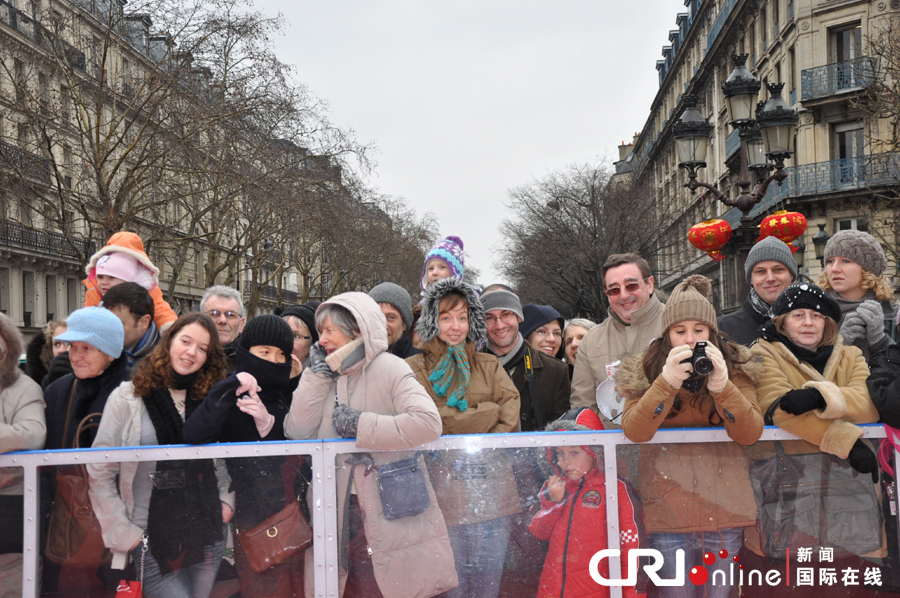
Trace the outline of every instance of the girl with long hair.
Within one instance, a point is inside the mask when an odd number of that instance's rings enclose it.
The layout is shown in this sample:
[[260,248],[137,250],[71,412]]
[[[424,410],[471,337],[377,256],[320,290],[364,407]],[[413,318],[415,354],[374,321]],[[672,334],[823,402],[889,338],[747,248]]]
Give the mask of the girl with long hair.
[[[686,568],[700,562],[705,552],[736,554],[742,545],[743,529],[756,523],[756,508],[749,476],[749,446],[757,442],[764,425],[755,389],[760,369],[747,348],[717,334],[715,310],[708,300],[710,285],[709,279],[695,274],[676,286],[663,312],[664,333],[644,353],[624,359],[617,377],[617,387],[626,399],[622,419],[623,433],[633,442],[648,442],[660,428],[723,427],[730,441],[713,444],[654,444],[642,447],[638,467],[638,489],[643,501],[645,529],[650,534],[650,545],[662,553],[665,560],[659,576],[664,579],[675,578],[676,552],[684,549]],[[658,588],[662,598],[725,597],[738,588],[707,584]],[[693,357],[700,342],[705,342],[706,363],[695,363]],[[724,558],[709,567],[711,580],[715,570],[728,567]]]
[[[227,493],[230,481],[224,469],[209,459],[148,462],[109,462],[88,465],[91,501],[101,527],[104,541],[113,554],[112,568],[123,569],[130,554],[143,581],[143,595],[149,598],[206,598],[211,592],[225,547],[225,525],[233,513],[233,498]],[[167,331],[152,353],[141,362],[131,381],[123,383],[109,395],[93,447],[145,446],[184,444],[183,429],[185,418],[191,415],[215,383],[226,376],[226,363],[214,322],[206,314],[192,313],[180,317]]]

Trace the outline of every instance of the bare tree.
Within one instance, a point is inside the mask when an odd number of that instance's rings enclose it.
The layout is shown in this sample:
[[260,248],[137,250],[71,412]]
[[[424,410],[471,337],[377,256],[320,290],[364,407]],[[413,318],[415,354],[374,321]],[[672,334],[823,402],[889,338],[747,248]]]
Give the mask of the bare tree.
[[602,291],[601,268],[607,257],[614,253],[636,252],[653,261],[655,254],[675,240],[664,238],[663,232],[668,224],[668,215],[646,190],[609,184],[610,170],[605,164],[580,164],[511,190],[508,208],[516,215],[502,223],[501,231],[504,241],[498,266],[510,279],[523,301],[552,304],[566,317],[580,315],[603,320],[608,304]]

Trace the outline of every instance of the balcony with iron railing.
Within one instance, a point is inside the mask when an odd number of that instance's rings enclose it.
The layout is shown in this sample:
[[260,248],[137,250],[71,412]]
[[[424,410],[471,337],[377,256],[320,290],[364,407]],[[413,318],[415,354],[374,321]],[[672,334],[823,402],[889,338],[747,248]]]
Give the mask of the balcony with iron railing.
[[[260,288],[260,299],[274,301],[278,301],[279,291],[277,287],[272,285],[265,285],[255,284],[251,281],[246,281],[243,286],[243,290],[244,296],[249,296],[253,288]],[[297,303],[299,296],[297,292],[282,289],[280,292],[282,304],[288,305]]]
[[10,220],[1,220],[0,225],[0,246],[13,247],[24,249],[48,255],[74,257],[80,255],[92,255],[96,250],[96,243],[85,239],[76,239],[71,242],[62,233],[35,229]]
[[[821,195],[863,189],[891,186],[900,186],[900,152],[879,154],[787,167],[784,170],[787,176],[780,186],[771,183],[763,200],[751,210],[750,216],[754,217],[767,211],[776,204],[787,199]],[[738,225],[741,214],[735,207],[722,215],[724,219],[734,226]]]
[[803,70],[801,74],[801,102],[826,98],[839,94],[868,87],[874,80],[876,69],[876,59],[868,57],[861,57],[855,59]]
[[31,153],[19,147],[6,142],[0,141],[0,168],[11,170],[21,176],[31,178],[49,184],[50,182],[50,162],[46,159]]
[[726,161],[739,151],[741,145],[741,141],[738,128],[736,129],[726,138],[725,147],[725,157]]
[[707,35],[707,52],[711,49],[717,37],[724,27],[726,22],[732,11],[737,3],[737,0],[726,0],[721,7],[717,16]]

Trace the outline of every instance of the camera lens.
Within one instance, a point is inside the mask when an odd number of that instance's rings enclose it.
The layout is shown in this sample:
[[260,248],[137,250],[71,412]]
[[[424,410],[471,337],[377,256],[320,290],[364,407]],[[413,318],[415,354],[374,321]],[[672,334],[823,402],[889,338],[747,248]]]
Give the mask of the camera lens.
[[706,356],[697,356],[693,361],[693,368],[695,373],[702,376],[708,376],[713,370],[713,364],[710,358]]

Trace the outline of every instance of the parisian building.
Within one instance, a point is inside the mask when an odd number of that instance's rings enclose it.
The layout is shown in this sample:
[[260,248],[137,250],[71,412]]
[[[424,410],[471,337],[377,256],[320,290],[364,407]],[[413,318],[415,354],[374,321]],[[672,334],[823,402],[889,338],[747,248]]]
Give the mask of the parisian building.
[[[688,94],[697,95],[700,114],[714,127],[710,136],[706,167],[698,170],[698,179],[714,185],[732,200],[739,195],[740,141],[737,131],[729,125],[722,85],[734,68],[733,54],[747,54],[746,66],[762,84],[759,100],[768,100],[767,83],[784,83],[782,97],[799,113],[794,156],[786,162],[787,179],[779,186],[773,182],[751,213],[756,222],[778,210],[798,211],[809,220],[805,234],[794,242],[800,272],[815,281],[824,268],[815,255],[813,237],[822,227],[830,235],[845,228],[866,230],[880,239],[888,257],[888,277],[896,273],[898,239],[894,224],[896,213],[894,194],[900,183],[897,148],[878,142],[889,135],[891,123],[867,115],[858,102],[885,58],[869,55],[869,41],[900,15],[900,0],[685,0],[685,11],[678,14],[656,67],[660,82],[648,118],[632,144],[621,147],[616,177],[628,175],[655,193],[660,206],[675,207],[666,236],[680,241],[661,247],[656,257],[658,283],[665,292],[692,273],[704,274],[713,280],[713,301],[721,312],[741,306],[744,276],[739,257],[732,250],[721,263],[688,244],[688,231],[694,224],[721,217],[737,229],[741,213],[698,192],[693,194],[682,186],[688,179],[686,170],[679,168],[671,129],[684,109],[683,97]],[[751,172],[753,185],[759,178]]]

